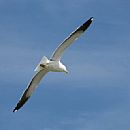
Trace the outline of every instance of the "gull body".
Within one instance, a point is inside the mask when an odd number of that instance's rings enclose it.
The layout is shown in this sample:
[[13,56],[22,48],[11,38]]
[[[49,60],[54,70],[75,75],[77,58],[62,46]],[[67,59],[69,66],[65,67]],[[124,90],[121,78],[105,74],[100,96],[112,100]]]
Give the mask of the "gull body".
[[54,72],[63,72],[68,73],[68,72],[65,65],[64,65],[59,61],[49,61],[48,65],[47,66],[48,70]]
[[58,60],[54,61],[56,60],[52,61],[54,60],[47,60],[49,59],[45,56],[44,56],[36,68],[35,71],[37,71],[37,72],[43,69],[49,70],[47,71],[50,72],[48,71],[55,72],[63,72],[68,73],[68,72],[65,65],[64,65],[59,61],[61,60],[56,61]]
[[60,60],[63,53],[65,49],[69,47],[75,40],[79,38],[80,35],[84,33],[85,29],[86,31],[88,27],[89,27],[93,20],[93,17],[90,18],[90,19],[85,22],[85,23],[80,26],[73,32],[58,46],[52,55],[50,59],[49,59],[45,56],[43,56],[43,57],[39,63],[36,67],[35,69],[36,73],[35,74],[27,86],[27,87],[23,93],[22,96],[16,106],[13,110],[13,112],[15,112],[21,108],[27,101],[33,93],[34,91],[38,86],[38,85],[43,77],[49,72],[63,72],[68,73],[68,70],[67,70],[65,65],[61,63],[61,61]]

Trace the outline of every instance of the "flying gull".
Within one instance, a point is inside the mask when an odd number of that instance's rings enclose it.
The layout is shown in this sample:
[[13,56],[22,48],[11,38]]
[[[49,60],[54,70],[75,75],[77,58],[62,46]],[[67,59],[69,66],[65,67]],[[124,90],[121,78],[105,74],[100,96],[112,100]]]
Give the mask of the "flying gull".
[[15,112],[19,110],[26,102],[30,97],[34,91],[38,86],[39,83],[43,77],[44,76],[49,72],[63,72],[68,73],[68,69],[67,71],[65,64],[64,66],[60,61],[62,55],[65,49],[69,47],[76,39],[78,39],[79,36],[89,27],[93,20],[93,17],[91,17],[91,18],[84,23],[84,24],[79,27],[66,38],[56,49],[52,55],[52,58],[51,56],[50,60],[46,57],[44,55],[40,62],[37,66],[35,70],[36,72],[36,74],[35,74],[30,82],[27,87],[19,101],[16,106],[13,110],[13,112]]

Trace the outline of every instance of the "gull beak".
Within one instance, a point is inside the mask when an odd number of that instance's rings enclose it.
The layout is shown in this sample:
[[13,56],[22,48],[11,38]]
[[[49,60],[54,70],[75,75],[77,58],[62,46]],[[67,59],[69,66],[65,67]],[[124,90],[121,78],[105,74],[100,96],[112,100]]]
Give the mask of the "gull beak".
[[70,72],[67,70],[64,72],[67,74]]

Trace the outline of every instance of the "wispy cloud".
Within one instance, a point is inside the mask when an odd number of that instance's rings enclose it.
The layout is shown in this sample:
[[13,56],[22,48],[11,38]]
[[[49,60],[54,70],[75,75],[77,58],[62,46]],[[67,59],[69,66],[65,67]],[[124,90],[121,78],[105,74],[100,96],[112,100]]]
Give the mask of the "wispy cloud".
[[[0,129],[6,130],[15,128],[21,130],[26,129],[37,130],[35,129],[52,130],[73,130],[71,129],[80,130],[107,130],[111,129],[118,130],[122,129],[129,130],[130,127],[129,122],[129,102],[130,66],[129,68],[130,60],[130,52],[129,54],[130,42],[129,37],[130,17],[128,12],[130,12],[129,1],[115,0],[106,1],[102,0],[96,1],[97,0],[65,1],[61,0],[56,1],[46,0],[48,1],[36,0],[0,0],[0,7],[0,70],[1,76],[0,99],[0,111],[1,109]],[[70,72],[68,75],[62,73],[58,74],[59,73],[48,74],[28,103],[18,113],[13,115],[11,112],[13,106],[20,96],[34,72],[33,71],[35,67],[44,54],[49,58],[54,50],[60,42],[78,26],[91,16],[94,16],[94,21],[90,29],[66,51],[62,60]]]

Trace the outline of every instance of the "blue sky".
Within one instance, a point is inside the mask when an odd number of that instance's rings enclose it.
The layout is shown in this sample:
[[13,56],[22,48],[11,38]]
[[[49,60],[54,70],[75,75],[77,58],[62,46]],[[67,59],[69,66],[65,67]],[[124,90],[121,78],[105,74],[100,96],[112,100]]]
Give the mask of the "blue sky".
[[[1,81],[0,90],[0,130],[21,130],[25,129],[38,130],[113,130],[130,130],[130,85],[129,76],[130,78],[130,40],[129,36],[130,32],[130,7],[129,9],[130,1],[126,0],[111,0],[107,1],[101,0],[57,0],[53,1],[49,0],[0,0],[0,76],[1,74],[0,83]],[[62,60],[70,72],[68,75],[61,73],[49,73],[41,83],[37,90],[23,108],[16,113],[12,113],[13,108],[19,99],[28,82],[34,73],[33,71],[42,56],[45,55],[49,58],[59,43],[81,24],[92,16],[94,17],[94,21],[90,28],[68,49],[64,55]]]

